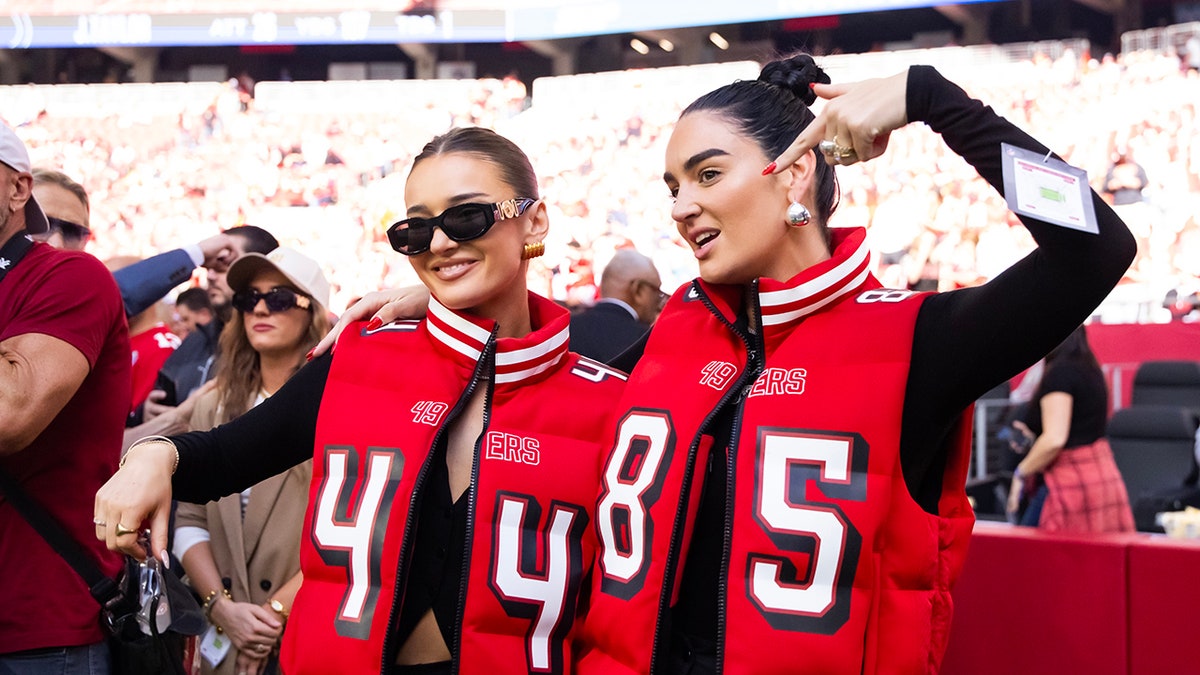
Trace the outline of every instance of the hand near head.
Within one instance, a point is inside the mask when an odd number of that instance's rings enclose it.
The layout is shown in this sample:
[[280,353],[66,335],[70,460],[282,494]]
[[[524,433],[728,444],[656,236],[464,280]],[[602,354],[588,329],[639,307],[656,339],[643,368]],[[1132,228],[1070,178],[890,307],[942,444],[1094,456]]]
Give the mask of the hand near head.
[[826,102],[821,113],[774,162],[773,174],[785,169],[824,140],[832,141],[834,145],[853,149],[854,154],[837,160],[831,144],[825,158],[831,163],[846,165],[875,158],[886,150],[891,132],[907,124],[906,98],[908,72],[904,71],[896,75],[844,84],[815,84],[812,90]]
[[197,243],[204,256],[203,267],[219,272],[225,272],[233,261],[237,254],[234,237],[223,233],[201,241]]
[[325,353],[331,349],[346,326],[354,322],[372,318],[369,327],[373,328],[402,319],[420,319],[426,315],[430,295],[427,287],[418,285],[395,289],[390,289],[370,292],[343,313],[336,324],[309,354],[309,360]]

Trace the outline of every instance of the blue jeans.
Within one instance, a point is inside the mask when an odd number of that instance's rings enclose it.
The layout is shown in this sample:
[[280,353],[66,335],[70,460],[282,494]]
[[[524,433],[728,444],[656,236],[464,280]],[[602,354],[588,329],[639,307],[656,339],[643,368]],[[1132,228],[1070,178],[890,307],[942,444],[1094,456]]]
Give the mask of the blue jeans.
[[1023,526],[1035,527],[1039,527],[1041,513],[1045,502],[1048,496],[1048,487],[1044,484],[1041,485],[1030,499],[1028,504],[1019,524]]
[[103,641],[92,645],[57,648],[47,648],[0,655],[0,675],[110,675],[110,657],[107,643]]

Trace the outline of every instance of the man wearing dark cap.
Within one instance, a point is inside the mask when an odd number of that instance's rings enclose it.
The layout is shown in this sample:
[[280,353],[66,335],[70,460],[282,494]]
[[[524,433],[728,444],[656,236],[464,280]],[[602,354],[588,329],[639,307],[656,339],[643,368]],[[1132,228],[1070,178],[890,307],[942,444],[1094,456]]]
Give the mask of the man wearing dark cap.
[[[130,349],[121,298],[111,274],[97,259],[83,252],[58,250],[31,237],[49,232],[50,224],[32,193],[33,180],[27,149],[11,128],[0,123],[0,471],[33,501],[41,505],[107,574],[114,577],[121,562],[95,535],[118,523],[93,523],[94,493],[117,468],[130,389]],[[13,506],[4,489],[0,489],[0,660],[0,673],[107,675],[110,659],[99,619],[99,606],[82,580]],[[120,527],[137,528],[140,523],[124,523]]]

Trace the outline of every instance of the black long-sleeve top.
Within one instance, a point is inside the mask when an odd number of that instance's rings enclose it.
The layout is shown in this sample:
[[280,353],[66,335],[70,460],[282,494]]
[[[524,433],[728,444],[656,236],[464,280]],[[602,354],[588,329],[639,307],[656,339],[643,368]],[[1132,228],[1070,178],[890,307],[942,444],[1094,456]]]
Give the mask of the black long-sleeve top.
[[[936,513],[949,446],[945,441],[964,409],[993,386],[1017,374],[1047,353],[1088,317],[1123,275],[1135,253],[1135,241],[1119,218],[1093,192],[1092,196],[1100,232],[1094,235],[1021,216],[1040,247],[985,285],[929,296],[920,308],[915,326],[912,358],[905,396],[900,443],[901,464],[910,493],[927,512]],[[914,67],[909,70],[906,102],[909,121],[924,121],[1003,194],[1002,142],[1045,155],[1049,150],[929,67]],[[715,643],[717,632],[717,601],[723,540],[722,528],[695,526],[674,617],[677,631],[704,642]],[[736,412],[730,405],[713,421],[714,454],[707,468],[697,522],[722,523],[725,515],[725,467],[730,428]]]
[[[900,448],[902,468],[911,494],[927,511],[935,512],[947,457],[945,440],[963,409],[989,389],[1019,372],[1052,349],[1093,311],[1122,276],[1135,255],[1135,241],[1111,208],[1092,193],[1099,234],[1081,232],[1021,216],[1039,248],[983,286],[933,295],[924,302],[917,318],[902,421]],[[212,430],[174,437],[181,457],[174,481],[175,496],[181,500],[203,502],[235,492],[312,457],[315,423],[332,357],[327,355],[303,368],[273,397],[232,422]],[[1004,142],[1042,154],[1049,150],[927,66],[909,69],[906,104],[909,121],[924,121],[997,190],[1004,193],[1000,146]],[[697,528],[685,570],[681,630],[696,637],[713,639],[716,631],[716,583],[720,562],[719,528]],[[723,515],[725,490],[711,483],[724,480],[723,470],[707,476],[699,519]],[[455,589],[445,589],[427,598],[430,604],[441,605],[435,597],[453,598]],[[452,521],[432,523],[441,533]],[[441,606],[442,615],[453,608]]]
[[[1039,245],[1037,249],[985,285],[930,296],[923,304],[916,323],[911,366],[903,412],[900,453],[909,491],[928,511],[935,511],[946,459],[943,440],[964,408],[992,387],[1028,367],[1084,321],[1121,278],[1136,253],[1134,238],[1108,205],[1092,193],[1099,234],[1093,234],[1062,227],[1024,216],[1019,217]],[[332,357],[325,355],[300,370],[270,399],[233,421],[214,430],[173,437],[181,456],[173,484],[178,500],[203,502],[233,493],[312,457],[315,422]],[[928,67],[916,66],[909,69],[906,106],[909,121],[924,121],[997,190],[1004,193],[1000,146],[1003,141],[1044,155],[1046,147]]]

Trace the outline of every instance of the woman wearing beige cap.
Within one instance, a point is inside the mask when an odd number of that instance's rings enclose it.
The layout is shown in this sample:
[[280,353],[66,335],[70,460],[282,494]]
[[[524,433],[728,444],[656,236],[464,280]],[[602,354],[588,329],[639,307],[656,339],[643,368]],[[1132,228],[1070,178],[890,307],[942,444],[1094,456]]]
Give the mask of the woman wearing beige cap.
[[[201,640],[202,673],[278,673],[276,652],[292,601],[300,585],[299,545],[313,464],[310,460],[262,481],[247,490],[204,505],[180,503],[177,513],[174,548],[204,606],[211,625]],[[227,279],[232,291],[235,316],[222,330],[215,387],[198,399],[191,423],[193,430],[206,430],[233,419],[270,397],[305,362],[304,355],[330,327],[327,310],[329,285],[315,260],[283,246],[266,255],[249,252],[231,266]]]

